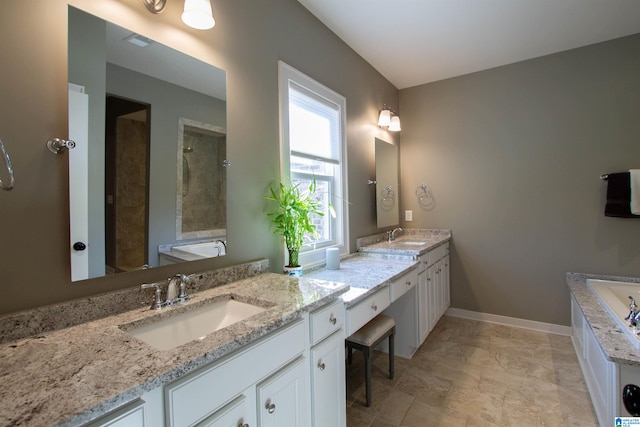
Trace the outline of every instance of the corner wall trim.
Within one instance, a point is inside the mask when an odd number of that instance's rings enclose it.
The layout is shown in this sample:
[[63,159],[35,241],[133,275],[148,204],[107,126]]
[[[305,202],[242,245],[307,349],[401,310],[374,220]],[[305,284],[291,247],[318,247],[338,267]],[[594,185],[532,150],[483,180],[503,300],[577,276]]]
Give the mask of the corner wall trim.
[[499,324],[542,332],[565,336],[572,336],[572,328],[568,326],[547,323],[492,314],[478,312],[455,308],[450,308],[446,311],[446,315],[474,320],[482,321]]

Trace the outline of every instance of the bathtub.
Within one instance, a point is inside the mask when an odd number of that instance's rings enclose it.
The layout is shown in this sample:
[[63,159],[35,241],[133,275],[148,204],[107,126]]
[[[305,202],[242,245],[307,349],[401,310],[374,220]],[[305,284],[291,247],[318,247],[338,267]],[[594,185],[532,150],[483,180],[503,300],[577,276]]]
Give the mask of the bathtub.
[[218,241],[212,242],[197,243],[193,244],[185,245],[175,246],[171,249],[174,251],[206,258],[221,256],[225,255],[225,248],[224,244]]
[[640,332],[640,325],[635,328],[629,326],[629,322],[625,318],[629,315],[630,309],[630,302],[629,295],[635,299],[638,306],[636,310],[640,310],[640,283],[617,281],[594,279],[587,279],[587,285],[593,292],[597,298],[609,314],[636,347],[640,349],[640,336],[636,335]]

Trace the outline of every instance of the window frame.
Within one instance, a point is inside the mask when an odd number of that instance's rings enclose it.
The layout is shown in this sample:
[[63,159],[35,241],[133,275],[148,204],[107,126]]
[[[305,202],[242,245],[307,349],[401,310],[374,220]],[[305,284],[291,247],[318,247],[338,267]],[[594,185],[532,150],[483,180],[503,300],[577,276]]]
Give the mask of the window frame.
[[[339,135],[340,141],[339,153],[340,157],[338,170],[340,174],[338,188],[333,188],[334,194],[331,202],[336,212],[336,219],[330,228],[335,232],[334,243],[301,248],[299,260],[304,269],[325,263],[325,254],[326,248],[337,247],[341,254],[349,254],[348,231],[347,162],[346,115],[346,98],[299,71],[282,61],[278,61],[280,141],[280,177],[282,182],[290,183],[291,177],[291,154],[289,139],[289,94],[290,84],[296,85],[336,106],[339,111]],[[287,253],[283,243],[283,253]],[[303,175],[301,172],[296,175]]]

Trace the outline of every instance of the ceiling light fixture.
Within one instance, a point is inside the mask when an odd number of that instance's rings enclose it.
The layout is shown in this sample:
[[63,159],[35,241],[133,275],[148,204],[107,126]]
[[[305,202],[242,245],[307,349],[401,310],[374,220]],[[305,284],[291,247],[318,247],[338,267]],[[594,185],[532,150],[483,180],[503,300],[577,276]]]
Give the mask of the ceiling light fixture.
[[[207,30],[214,27],[215,23],[212,13],[211,0],[184,0],[184,10],[182,16],[182,21],[187,25],[195,29]],[[143,3],[149,11],[156,14],[162,12],[166,4],[166,0],[142,0]]]
[[392,110],[385,105],[384,104],[383,109],[379,112],[378,127],[383,127],[390,131],[400,131],[401,129],[399,116]]

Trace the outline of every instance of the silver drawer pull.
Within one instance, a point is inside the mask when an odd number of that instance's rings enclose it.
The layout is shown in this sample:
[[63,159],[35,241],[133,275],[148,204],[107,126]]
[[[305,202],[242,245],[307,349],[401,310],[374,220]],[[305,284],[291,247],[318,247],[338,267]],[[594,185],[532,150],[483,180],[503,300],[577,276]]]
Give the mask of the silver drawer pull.
[[378,307],[374,302],[371,307],[373,311],[377,311]]
[[271,414],[275,412],[276,405],[275,404],[268,401],[267,402],[265,405],[265,409],[266,408],[269,414]]
[[238,427],[250,427],[249,424],[245,423],[242,423],[242,420],[238,425]]
[[321,371],[324,371],[325,367],[325,364],[321,361],[323,360],[319,360],[317,366]]
[[329,320],[332,325],[335,325],[337,321],[336,317],[335,317],[332,312],[329,319]]

